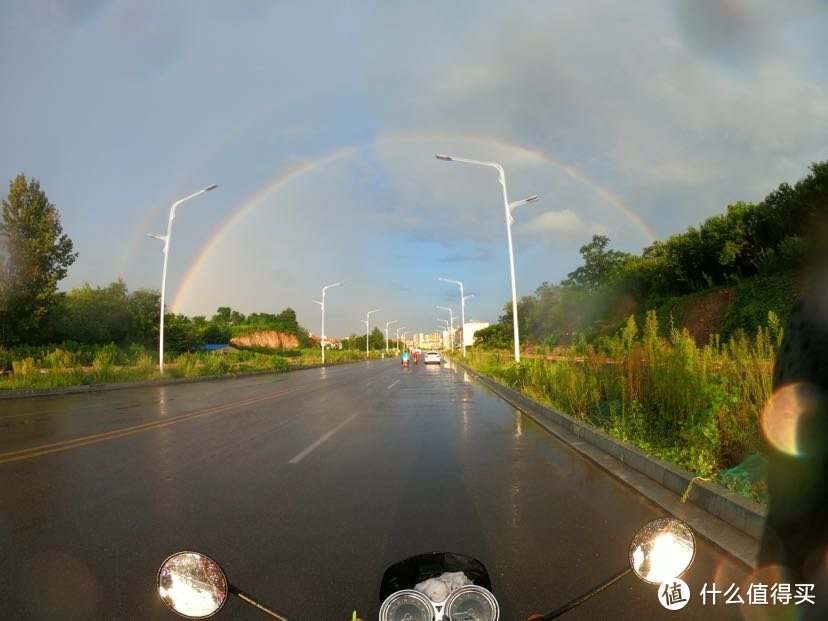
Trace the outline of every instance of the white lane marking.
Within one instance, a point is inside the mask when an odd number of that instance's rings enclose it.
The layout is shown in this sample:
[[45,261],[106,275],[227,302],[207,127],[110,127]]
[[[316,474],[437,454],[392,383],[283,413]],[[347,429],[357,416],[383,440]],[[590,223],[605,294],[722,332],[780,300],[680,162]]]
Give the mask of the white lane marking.
[[357,417],[360,413],[355,413],[332,429],[290,460],[289,463],[296,464],[318,447],[329,439],[342,428],[352,420]]
[[387,387],[387,390],[389,390],[401,381],[398,379],[391,384]]

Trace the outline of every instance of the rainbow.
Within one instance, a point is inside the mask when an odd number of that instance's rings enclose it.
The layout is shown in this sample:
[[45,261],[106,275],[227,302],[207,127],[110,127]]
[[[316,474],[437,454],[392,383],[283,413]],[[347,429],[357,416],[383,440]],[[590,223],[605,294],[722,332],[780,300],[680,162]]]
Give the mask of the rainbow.
[[462,140],[478,142],[518,152],[522,155],[538,159],[557,168],[573,179],[588,186],[606,202],[616,209],[639,230],[649,243],[658,237],[655,233],[638,214],[617,195],[581,170],[539,149],[529,148],[489,136],[447,132],[404,131],[382,134],[371,143],[353,146],[341,147],[321,157],[292,166],[252,194],[223,222],[203,246],[189,266],[171,306],[171,311],[176,312],[186,297],[203,264],[228,232],[253,209],[266,199],[298,178],[313,173],[338,160],[355,156],[365,149],[394,143],[428,139],[435,145],[435,153],[446,140]]

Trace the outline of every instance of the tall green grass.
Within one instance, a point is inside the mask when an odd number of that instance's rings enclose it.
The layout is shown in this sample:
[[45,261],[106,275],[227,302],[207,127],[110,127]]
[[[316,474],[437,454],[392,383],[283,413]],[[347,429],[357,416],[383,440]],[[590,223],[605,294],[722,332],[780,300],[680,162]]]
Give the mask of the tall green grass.
[[[72,343],[50,348],[19,348],[12,350],[0,350],[0,363],[11,362],[13,373],[0,379],[0,390],[51,388],[81,385],[155,380],[160,378],[155,352],[150,352],[139,346],[131,346],[124,350],[112,344],[100,346],[75,348]],[[242,351],[233,353],[195,352],[169,356],[165,365],[165,377],[191,377],[221,375],[260,371],[284,372],[291,368],[290,362],[280,355],[255,352]]]
[[[159,378],[156,353],[134,344],[123,350],[113,344],[89,346],[67,341],[57,346],[20,347],[13,349],[0,349],[0,366],[9,363],[13,366],[13,374],[0,378],[0,390],[64,387],[76,385],[154,380]],[[168,355],[165,366],[165,377],[191,377],[233,374],[262,371],[284,372],[294,367],[321,365],[321,349],[303,349],[272,351],[265,348],[251,348],[229,353],[207,352],[192,352]],[[326,350],[326,365],[365,360],[364,350],[332,350]],[[373,351],[369,354],[372,359],[380,358],[384,352]]]
[[[480,371],[496,378],[510,386],[635,445],[656,456],[689,469],[703,478],[731,469],[749,456],[760,451],[762,446],[759,424],[760,413],[771,392],[771,378],[775,355],[782,337],[782,328],[775,314],[769,313],[767,326],[761,327],[752,339],[741,333],[724,343],[714,336],[705,347],[698,347],[688,331],[659,325],[655,312],[649,312],[641,328],[631,316],[625,327],[612,337],[602,339],[600,345],[580,344],[563,351],[564,360],[548,361],[545,356],[522,359],[520,363],[510,362],[508,355],[474,350],[467,360]],[[762,492],[760,483],[749,495],[760,499]]]

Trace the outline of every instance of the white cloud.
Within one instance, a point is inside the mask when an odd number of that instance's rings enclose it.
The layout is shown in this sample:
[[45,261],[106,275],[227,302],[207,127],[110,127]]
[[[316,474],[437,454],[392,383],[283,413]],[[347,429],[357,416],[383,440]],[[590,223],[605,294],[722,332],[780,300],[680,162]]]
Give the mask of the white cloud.
[[582,234],[605,233],[606,229],[603,224],[589,223],[584,221],[570,209],[566,209],[559,211],[548,211],[530,220],[521,226],[521,231],[545,238],[553,238],[560,239],[569,237],[573,234]]
[[[169,270],[172,289],[216,227],[257,192],[296,167],[309,169],[250,212],[217,250],[192,290],[190,312],[212,312],[218,303],[260,310],[293,303],[300,312],[315,313],[316,283],[345,278],[350,287],[337,292],[343,314],[359,318],[359,304],[381,297],[389,283],[403,283],[429,306],[432,276],[449,262],[470,287],[477,283],[480,315],[494,320],[508,295],[485,262],[506,264],[502,193],[494,170],[436,161],[435,152],[499,161],[506,167],[510,200],[538,193],[542,200],[515,212],[515,252],[526,256],[518,274],[525,289],[564,277],[580,260],[575,249],[596,233],[611,234],[613,247],[638,252],[650,228],[662,237],[685,229],[736,200],[758,200],[779,183],[803,177],[810,162],[824,158],[828,137],[827,8],[824,0],[643,0],[481,2],[471,19],[466,2],[361,3],[335,8],[309,3],[206,4],[194,15],[183,4],[165,3],[162,25],[152,21],[153,10],[127,3],[84,0],[69,18],[43,18],[53,0],[0,6],[0,24],[5,24],[0,65],[9,82],[26,86],[0,104],[0,137],[16,147],[0,154],[0,177],[8,180],[21,170],[41,180],[82,254],[69,278],[104,285],[116,248],[139,248],[123,257],[129,286],[157,286],[160,257],[156,246],[145,249],[144,232],[163,229],[169,202],[213,181],[221,190],[182,211]],[[44,43],[21,57],[10,52],[26,47],[33,31]]]

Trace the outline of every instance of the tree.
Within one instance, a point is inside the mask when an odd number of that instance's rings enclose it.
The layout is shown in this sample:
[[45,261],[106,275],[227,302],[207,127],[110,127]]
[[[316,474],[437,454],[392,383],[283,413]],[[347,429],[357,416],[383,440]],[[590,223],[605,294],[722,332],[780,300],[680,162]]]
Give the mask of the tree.
[[148,347],[157,347],[160,315],[160,292],[156,290],[144,289],[139,289],[132,292],[129,299],[132,321],[132,325],[129,337],[129,342],[138,343]]
[[179,353],[195,350],[200,347],[203,343],[200,332],[198,328],[191,319],[184,315],[178,314],[166,314],[165,342],[166,348],[170,351]]
[[479,346],[485,349],[508,349],[512,348],[514,342],[512,329],[510,324],[501,323],[497,323],[475,332],[474,337],[475,346]]
[[78,256],[73,250],[73,242],[63,233],[58,210],[48,199],[37,180],[28,181],[22,172],[10,184],[8,197],[3,200],[0,221],[0,345],[42,340],[40,332],[55,300],[58,282],[65,277],[69,267]]
[[369,347],[372,350],[385,350],[385,338],[383,333],[378,327],[374,327],[374,329],[372,330],[368,339]]
[[93,288],[86,282],[83,287],[70,290],[62,298],[58,316],[55,321],[57,339],[100,344],[111,342],[122,345],[126,344],[133,327],[133,318],[131,312],[127,288],[123,280],[119,280],[103,288],[99,287]]
[[87,282],[82,286],[60,294],[54,308],[53,335],[57,341],[68,340],[92,344],[116,343],[120,345],[139,344],[146,347],[157,346],[160,298],[159,291],[140,289],[129,294],[123,280],[119,279],[105,287],[92,287]]
[[229,325],[232,323],[230,317],[231,317],[232,309],[229,307],[219,307],[211,320],[216,323],[220,323],[225,325]]
[[584,260],[584,265],[568,274],[568,278],[561,283],[563,286],[574,287],[580,287],[590,290],[594,290],[608,283],[629,254],[620,251],[606,250],[610,240],[607,236],[599,235],[593,235],[591,242],[581,247],[580,252]]

